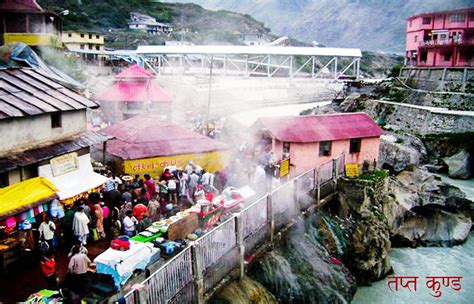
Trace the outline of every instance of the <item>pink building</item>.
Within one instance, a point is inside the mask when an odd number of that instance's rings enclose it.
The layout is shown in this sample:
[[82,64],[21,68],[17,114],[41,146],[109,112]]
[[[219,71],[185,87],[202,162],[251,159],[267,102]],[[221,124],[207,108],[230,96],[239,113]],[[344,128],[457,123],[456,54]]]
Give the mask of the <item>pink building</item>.
[[95,99],[100,102],[101,109],[108,121],[112,123],[116,123],[128,119],[137,115],[154,114],[161,118],[170,120],[172,112],[172,104],[173,98],[160,86],[156,82],[156,78],[154,74],[137,65],[133,65],[115,76],[115,82],[111,85],[107,86]]
[[266,151],[273,150],[279,160],[290,157],[291,166],[290,173],[294,175],[318,166],[339,156],[344,154],[346,163],[356,163],[361,164],[365,161],[373,162],[378,160],[380,137],[383,133],[382,129],[365,113],[340,113],[334,114],[286,117],[261,118],[253,125],[257,130],[257,140]]
[[474,52],[474,8],[463,9],[439,12],[425,13],[409,17],[407,20],[406,43],[406,64],[414,66],[431,67],[474,67],[474,62],[473,58]]

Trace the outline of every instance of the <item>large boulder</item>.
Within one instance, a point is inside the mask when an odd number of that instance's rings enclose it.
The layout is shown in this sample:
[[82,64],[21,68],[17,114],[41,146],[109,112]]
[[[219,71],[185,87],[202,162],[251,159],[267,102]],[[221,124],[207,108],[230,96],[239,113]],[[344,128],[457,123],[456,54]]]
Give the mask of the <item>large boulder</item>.
[[405,218],[392,237],[392,242],[393,246],[410,246],[414,247],[419,245],[430,246],[450,246],[463,243],[467,238],[470,232],[472,224],[470,216],[462,212],[456,211],[451,212],[446,210],[438,205],[423,206],[413,209],[413,214]]
[[352,274],[356,277],[358,284],[367,284],[373,281],[379,280],[383,278],[393,270],[390,262],[389,253],[391,247],[390,236],[390,230],[384,222],[373,214],[365,214],[356,219],[356,227],[351,235],[348,247],[347,254],[346,263]]
[[466,150],[462,150],[455,154],[450,157],[447,157],[443,159],[448,167],[448,173],[449,177],[454,178],[467,179],[471,176],[470,167],[470,154]]
[[386,134],[381,137],[379,157],[379,162],[381,166],[387,168],[396,173],[398,173],[404,170],[418,166],[426,158],[426,149],[423,143],[416,137],[405,134]]
[[463,242],[466,238],[471,227],[471,220],[470,211],[472,207],[472,202],[466,199],[464,193],[458,188],[445,183],[437,176],[425,170],[417,169],[413,171],[404,171],[389,180],[389,197],[394,199],[386,200],[383,207],[383,211],[392,234],[392,244],[399,246],[438,245],[453,245]]

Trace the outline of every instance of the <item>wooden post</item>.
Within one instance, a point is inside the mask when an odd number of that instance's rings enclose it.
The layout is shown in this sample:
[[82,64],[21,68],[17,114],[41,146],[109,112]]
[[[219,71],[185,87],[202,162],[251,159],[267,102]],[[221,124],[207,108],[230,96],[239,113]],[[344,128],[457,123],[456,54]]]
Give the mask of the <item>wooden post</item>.
[[195,294],[194,296],[195,298],[194,303],[201,304],[205,303],[204,302],[204,289],[203,270],[200,265],[198,257],[198,253],[195,245],[191,246],[192,259],[193,281]]
[[105,166],[106,166],[106,153],[107,141],[104,141],[103,144],[102,160],[102,165]]
[[244,262],[245,256],[245,250],[243,226],[241,214],[240,213],[235,216],[236,222],[236,233],[237,245],[239,252],[239,263],[240,267],[239,272],[239,279],[243,278],[245,274]]

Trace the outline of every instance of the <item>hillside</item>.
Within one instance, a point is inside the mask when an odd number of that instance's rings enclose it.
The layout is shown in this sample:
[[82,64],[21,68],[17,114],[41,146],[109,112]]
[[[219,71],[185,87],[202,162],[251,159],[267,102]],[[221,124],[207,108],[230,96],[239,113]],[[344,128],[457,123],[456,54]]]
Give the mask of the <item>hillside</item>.
[[[58,12],[69,9],[69,15],[63,16],[64,24],[64,30],[91,30],[105,33],[108,47],[123,48],[134,48],[139,44],[159,44],[164,42],[165,37],[153,36],[128,29],[129,12],[135,11],[155,17],[157,21],[171,23],[175,29],[171,37],[166,37],[167,40],[186,40],[197,44],[226,43],[239,44],[239,34],[251,32],[268,34],[270,30],[250,16],[226,11],[210,11],[194,4],[183,4],[161,3],[145,0],[103,0],[99,1],[85,0],[39,0],[40,5],[46,9]],[[185,32],[181,29],[189,29]]]
[[405,21],[407,17],[418,13],[425,12],[474,6],[474,0],[392,0],[388,1],[376,0],[167,0],[167,2],[193,2],[210,9],[224,9],[249,14],[255,18],[262,21],[278,35],[292,36],[297,39],[308,42],[315,41],[328,46],[341,47],[356,47],[367,50],[393,52],[403,52],[405,43]]

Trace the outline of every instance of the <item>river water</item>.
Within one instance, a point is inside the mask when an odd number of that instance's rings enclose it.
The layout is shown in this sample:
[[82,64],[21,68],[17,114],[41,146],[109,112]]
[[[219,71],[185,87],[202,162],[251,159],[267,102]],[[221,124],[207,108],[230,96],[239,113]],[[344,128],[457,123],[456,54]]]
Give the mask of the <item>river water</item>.
[[[387,284],[389,279],[382,280],[374,283],[369,287],[359,287],[354,298],[352,303],[358,304],[375,303],[474,303],[474,232],[471,232],[468,241],[462,245],[449,248],[430,247],[408,248],[396,248],[391,250],[390,255],[395,275],[418,276],[417,292],[411,292],[407,289],[399,289],[398,292],[391,292],[388,288]],[[436,298],[429,294],[434,292],[426,287],[426,276],[462,276],[461,283],[462,289],[459,291],[455,291],[448,287],[441,286],[442,297]],[[441,176],[443,180],[456,186],[466,193],[467,199],[474,200],[474,178],[466,181],[458,180],[453,180],[445,176]]]

